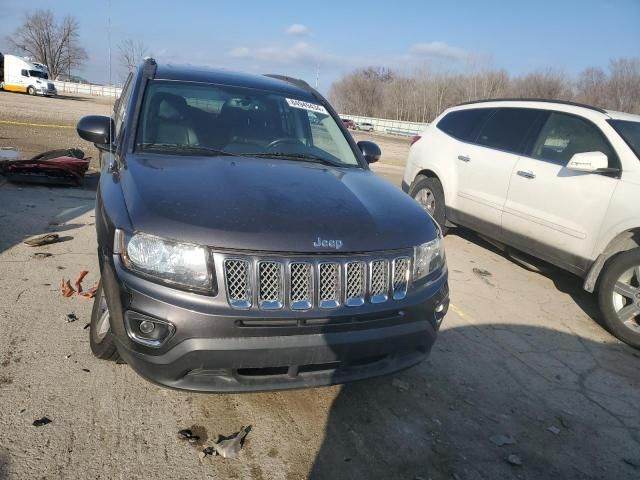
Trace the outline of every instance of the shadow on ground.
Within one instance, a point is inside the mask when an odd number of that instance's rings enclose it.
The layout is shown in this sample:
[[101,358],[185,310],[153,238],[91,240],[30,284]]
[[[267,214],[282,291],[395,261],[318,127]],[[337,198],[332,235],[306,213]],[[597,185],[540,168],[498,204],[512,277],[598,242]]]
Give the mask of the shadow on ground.
[[71,231],[80,225],[67,222],[95,208],[95,194],[99,177],[99,172],[92,172],[87,174],[82,185],[78,187],[58,186],[45,186],[29,184],[9,183],[4,177],[0,176],[0,253],[31,237],[48,233],[57,233],[64,239],[64,232]]
[[[601,318],[596,295],[588,292],[583,289],[583,280],[577,276],[541,260],[531,257],[527,257],[538,269],[537,273],[545,276],[552,280],[555,286],[558,290],[571,296],[575,303],[583,310],[586,315],[603,328],[605,328]],[[456,235],[466,240],[491,251],[511,261],[522,268],[527,268],[515,261],[503,250],[490,243],[474,232],[463,228],[455,228],[450,230],[450,234]]]
[[[640,411],[637,407],[640,396],[640,354],[620,343],[599,343],[543,328],[493,324],[484,326],[453,327],[442,331],[429,361],[395,376],[401,381],[396,388],[389,377],[345,385],[335,400],[328,415],[325,437],[310,474],[310,479],[370,479],[375,478],[412,479],[535,479],[550,478],[573,479],[623,479],[640,478]],[[515,443],[498,446],[504,438],[512,438]],[[522,466],[508,463],[510,454],[513,462],[522,461]]]

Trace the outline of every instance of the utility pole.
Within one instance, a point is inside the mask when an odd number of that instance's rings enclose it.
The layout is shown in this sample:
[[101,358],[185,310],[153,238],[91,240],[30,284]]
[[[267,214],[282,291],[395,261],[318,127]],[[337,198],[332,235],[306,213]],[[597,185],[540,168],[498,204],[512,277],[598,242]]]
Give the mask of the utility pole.
[[319,64],[317,64],[316,71],[316,76],[315,89],[317,90],[319,86]]

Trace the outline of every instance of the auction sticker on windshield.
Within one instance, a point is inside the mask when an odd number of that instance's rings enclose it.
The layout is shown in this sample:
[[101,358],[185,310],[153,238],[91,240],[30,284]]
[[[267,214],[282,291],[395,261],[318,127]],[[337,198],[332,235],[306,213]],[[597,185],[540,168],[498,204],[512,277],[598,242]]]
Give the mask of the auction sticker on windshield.
[[302,109],[314,112],[323,114],[328,115],[327,110],[321,105],[316,104],[300,100],[286,98],[286,102],[290,107]]

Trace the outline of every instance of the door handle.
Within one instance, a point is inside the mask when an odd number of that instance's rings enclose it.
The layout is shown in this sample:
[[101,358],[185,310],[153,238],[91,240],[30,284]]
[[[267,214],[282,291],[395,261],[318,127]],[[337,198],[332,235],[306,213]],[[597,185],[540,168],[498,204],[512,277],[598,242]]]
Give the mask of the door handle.
[[524,170],[519,170],[518,172],[517,170],[517,175],[529,179],[533,179],[537,176],[533,172],[529,170],[523,171]]
[[470,162],[470,157],[465,155],[458,155],[458,160],[465,162]]

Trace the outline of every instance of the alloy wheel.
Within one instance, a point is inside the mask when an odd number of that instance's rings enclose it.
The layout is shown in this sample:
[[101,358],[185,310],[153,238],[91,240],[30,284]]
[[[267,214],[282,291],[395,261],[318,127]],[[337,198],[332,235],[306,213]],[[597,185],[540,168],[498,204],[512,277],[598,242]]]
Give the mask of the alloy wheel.
[[637,333],[640,333],[640,265],[629,269],[622,274],[615,283],[612,295],[612,300],[614,309],[620,321],[624,326]]
[[435,201],[435,197],[431,189],[423,187],[416,194],[415,198],[425,211],[433,215],[435,211],[436,202]]

